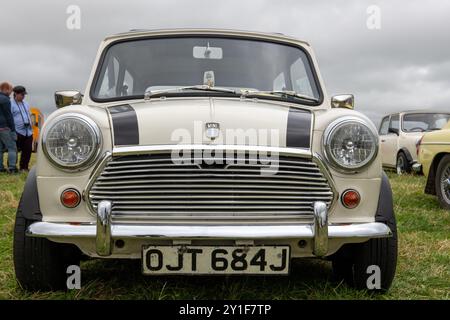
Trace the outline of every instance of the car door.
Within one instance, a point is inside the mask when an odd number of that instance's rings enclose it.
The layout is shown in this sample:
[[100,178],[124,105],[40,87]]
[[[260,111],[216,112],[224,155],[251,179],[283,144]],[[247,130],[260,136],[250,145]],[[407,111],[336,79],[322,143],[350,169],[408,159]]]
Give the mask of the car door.
[[382,136],[380,141],[381,145],[383,161],[383,165],[391,167],[395,167],[397,158],[396,160],[398,149],[398,145],[399,123],[399,114],[395,114],[390,116],[388,129],[386,134]]
[[381,120],[380,129],[379,127],[380,145],[380,151],[383,165],[386,165],[387,161],[387,155],[388,151],[386,149],[387,144],[386,143],[386,137],[388,134],[389,125],[390,121],[390,116],[386,116]]

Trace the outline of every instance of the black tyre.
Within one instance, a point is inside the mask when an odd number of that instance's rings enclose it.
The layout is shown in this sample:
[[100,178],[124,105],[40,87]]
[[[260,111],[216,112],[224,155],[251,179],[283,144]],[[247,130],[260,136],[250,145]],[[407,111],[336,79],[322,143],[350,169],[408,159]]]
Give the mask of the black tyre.
[[29,225],[33,222],[25,218],[22,211],[23,205],[23,201],[21,198],[16,216],[14,232],[13,249],[14,266],[15,270],[16,278],[23,289],[34,291],[42,291],[66,289],[67,273],[66,275],[67,267],[71,265],[79,265],[80,261],[80,251],[76,246],[56,243],[43,238],[26,237],[26,231]]
[[[379,292],[386,292],[390,287],[395,275],[397,260],[397,239],[396,232],[392,238],[372,239],[364,243],[358,244],[348,244],[343,246],[335,256],[332,261],[334,275],[337,280],[343,280],[349,285],[361,290],[364,289]],[[369,288],[367,282],[373,271],[368,267],[377,266],[380,271],[380,288]]]
[[397,174],[402,175],[400,174],[410,173],[411,171],[411,166],[405,154],[406,153],[400,152],[397,157],[396,168]]
[[351,256],[352,251],[349,245],[345,245],[332,257],[332,261],[333,275],[335,280],[339,281],[343,281],[350,285],[353,285],[353,269],[352,254]]
[[450,210],[450,155],[445,155],[440,161],[436,170],[435,185],[436,194],[439,200],[441,207],[445,209]]

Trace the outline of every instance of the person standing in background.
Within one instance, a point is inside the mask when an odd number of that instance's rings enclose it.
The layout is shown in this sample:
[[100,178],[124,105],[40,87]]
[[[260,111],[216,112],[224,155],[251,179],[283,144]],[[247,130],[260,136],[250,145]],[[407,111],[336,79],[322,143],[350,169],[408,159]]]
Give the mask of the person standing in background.
[[32,152],[33,135],[32,128],[30,109],[28,103],[24,101],[25,97],[27,94],[25,87],[21,86],[17,86],[13,88],[14,97],[11,101],[11,110],[13,115],[15,126],[15,130],[17,134],[17,146],[18,152],[21,152],[19,167],[20,171],[29,171],[29,164]]
[[7,149],[8,151],[8,163],[9,173],[17,173],[16,163],[17,159],[16,141],[17,139],[15,128],[14,120],[12,115],[11,108],[10,96],[13,90],[13,88],[11,84],[7,82],[2,82],[4,83],[0,83],[0,154],[1,158],[0,165],[0,172],[4,172],[6,171],[3,164],[3,158],[4,150]]

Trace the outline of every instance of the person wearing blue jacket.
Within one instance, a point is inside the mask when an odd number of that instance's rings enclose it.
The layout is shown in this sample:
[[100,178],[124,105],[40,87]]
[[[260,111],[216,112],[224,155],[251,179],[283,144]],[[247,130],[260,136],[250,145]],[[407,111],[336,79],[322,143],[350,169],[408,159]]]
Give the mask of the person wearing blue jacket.
[[24,100],[27,92],[24,86],[16,86],[13,88],[14,96],[11,100],[11,111],[13,116],[17,138],[17,152],[21,153],[19,165],[19,171],[29,171],[29,164],[32,152],[33,136],[32,123],[29,104]]
[[9,96],[10,96],[13,90],[13,86],[9,82],[0,83],[0,157],[0,172],[5,172],[6,170],[3,163],[3,155],[6,148],[8,151],[8,163],[9,173],[17,173],[16,163],[17,159],[17,153],[16,144],[17,136],[15,131],[15,127],[14,120],[11,110],[11,104]]

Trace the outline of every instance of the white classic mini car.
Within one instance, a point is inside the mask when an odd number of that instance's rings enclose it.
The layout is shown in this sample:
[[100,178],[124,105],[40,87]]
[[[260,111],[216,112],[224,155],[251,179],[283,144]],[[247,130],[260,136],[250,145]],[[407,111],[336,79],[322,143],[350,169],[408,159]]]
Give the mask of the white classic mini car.
[[[390,184],[382,169],[377,130],[369,119],[353,109],[353,95],[327,96],[314,54],[309,44],[280,34],[205,29],[135,31],[107,37],[101,45],[84,95],[75,91],[56,92],[55,98],[60,109],[50,115],[44,127],[35,168],[30,172],[17,213],[14,237],[14,259],[17,281],[28,290],[60,289],[65,287],[67,266],[79,264],[82,257],[113,259],[142,259],[142,273],[148,275],[197,274],[243,274],[286,275],[294,258],[315,257],[331,260],[336,274],[358,288],[388,290],[394,277],[397,257],[397,235]],[[376,270],[379,277],[374,286],[366,286]]]
[[390,114],[384,117],[381,122],[379,130],[380,140],[380,146],[383,166],[387,168],[395,169],[398,174],[409,173],[413,170],[420,171],[421,166],[418,162],[418,147],[421,139],[424,133],[442,129],[450,119],[450,113],[427,110],[420,111],[416,110]]

